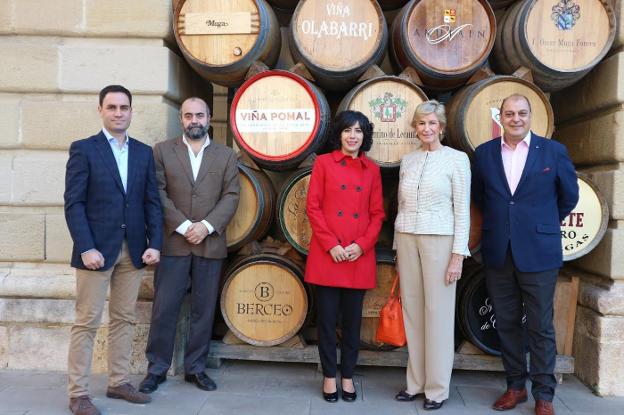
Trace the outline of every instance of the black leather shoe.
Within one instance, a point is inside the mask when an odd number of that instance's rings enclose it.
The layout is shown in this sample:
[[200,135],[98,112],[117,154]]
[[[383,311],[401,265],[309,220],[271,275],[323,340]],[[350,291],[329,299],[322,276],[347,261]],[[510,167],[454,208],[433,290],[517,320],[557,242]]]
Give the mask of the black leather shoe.
[[429,399],[425,399],[423,406],[424,409],[427,410],[436,410],[441,408],[443,404],[444,401],[440,402],[437,402]]
[[395,400],[402,402],[411,402],[415,400],[418,396],[423,394],[410,394],[405,391],[401,391],[395,395]]
[[325,401],[334,403],[338,401],[338,391],[336,390],[335,392],[331,393],[327,393],[323,391],[323,397]]
[[355,392],[348,392],[343,389],[342,392],[342,400],[348,402],[354,402],[357,398],[357,394],[355,390],[353,391]]
[[158,385],[166,381],[167,377],[166,374],[158,375],[148,373],[144,379],[141,382],[139,386],[139,391],[143,393],[149,394],[153,392],[158,389]]
[[196,374],[189,374],[185,375],[184,379],[188,382],[193,383],[199,388],[206,391],[212,391],[217,389],[216,383],[207,375],[203,372],[200,372]]

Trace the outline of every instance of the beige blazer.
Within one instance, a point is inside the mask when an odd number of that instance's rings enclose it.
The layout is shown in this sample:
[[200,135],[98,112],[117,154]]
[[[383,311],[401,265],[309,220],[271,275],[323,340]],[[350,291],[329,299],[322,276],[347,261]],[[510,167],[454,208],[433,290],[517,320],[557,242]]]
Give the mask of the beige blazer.
[[[172,256],[185,256],[191,254],[207,258],[226,258],[227,252],[225,229],[236,211],[239,200],[240,186],[236,155],[232,149],[213,141],[205,149],[201,165],[196,179],[194,181],[187,147],[180,137],[157,143],[154,147],[154,153],[157,182],[164,214],[164,237],[162,254]],[[182,235],[176,232],[176,228],[188,219],[193,222],[205,220],[214,227],[215,232],[207,236],[200,245],[189,244]]]

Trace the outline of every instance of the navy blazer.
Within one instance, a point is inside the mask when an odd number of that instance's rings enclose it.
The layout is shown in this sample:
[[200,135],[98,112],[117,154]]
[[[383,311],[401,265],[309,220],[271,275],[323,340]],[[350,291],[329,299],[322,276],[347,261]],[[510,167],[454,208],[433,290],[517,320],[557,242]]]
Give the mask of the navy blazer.
[[128,142],[128,161],[127,192],[124,191],[115,158],[105,135],[101,132],[94,136],[73,142],[70,147],[66,173],[64,200],[65,218],[74,243],[71,262],[72,267],[86,269],[80,254],[94,248],[100,251],[104,257],[105,263],[101,271],[108,269],[113,266],[119,254],[124,237],[127,241],[130,255],[135,268],[143,268],[142,256],[147,247],[161,250],[163,234],[163,216],[156,181],[153,154],[150,147],[132,138]]
[[530,146],[525,166],[516,190],[512,196],[504,170],[501,152],[501,137],[483,143],[476,148],[474,157],[472,197],[482,211],[483,216],[481,249],[484,265],[499,268],[503,266],[508,245],[510,244],[514,263],[521,272],[537,272],[559,268],[562,264],[562,251],[560,223],[572,210],[578,202],[579,192],[576,173],[565,146],[556,141],[543,138],[531,132]]

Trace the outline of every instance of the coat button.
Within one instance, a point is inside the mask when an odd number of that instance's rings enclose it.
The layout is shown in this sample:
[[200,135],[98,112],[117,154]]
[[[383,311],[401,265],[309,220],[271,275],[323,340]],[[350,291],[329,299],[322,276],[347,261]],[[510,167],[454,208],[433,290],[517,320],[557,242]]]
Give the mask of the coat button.
[[359,214],[358,213],[354,213],[353,216],[356,220],[357,219],[359,218]]
[[196,198],[198,196],[196,194],[192,194],[192,198]]
[[337,214],[340,218],[343,214],[343,213],[340,209],[337,213]]
[[122,224],[121,227],[122,229],[126,229],[126,224]]
[[346,186],[347,185],[343,184],[339,187],[343,190],[346,190]]
[[340,164],[342,165],[340,166],[346,166],[346,161],[344,160],[342,160]]
[[509,204],[510,205],[514,205],[514,201],[510,201]]
[[362,187],[360,186],[356,186],[356,190],[357,192],[361,192],[362,191]]

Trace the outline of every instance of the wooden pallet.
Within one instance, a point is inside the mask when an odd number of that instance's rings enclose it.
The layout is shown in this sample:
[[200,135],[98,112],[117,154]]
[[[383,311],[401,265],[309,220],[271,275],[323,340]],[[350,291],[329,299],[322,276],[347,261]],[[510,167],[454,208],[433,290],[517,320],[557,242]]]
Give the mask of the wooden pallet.
[[[240,360],[248,360],[278,362],[320,363],[317,346],[311,345],[298,348],[293,348],[276,346],[272,347],[260,347],[244,344],[225,344],[220,341],[212,340],[209,356],[210,365],[218,367],[223,359]],[[382,351],[360,350],[358,364],[366,366],[381,366],[406,367],[408,354],[406,348],[400,348],[389,351]],[[454,369],[467,370],[494,371],[504,371],[500,357],[480,354],[463,354],[455,353]],[[555,368],[555,374],[567,374],[574,373],[574,357],[562,355],[558,355]],[[338,360],[340,351],[338,349]]]

